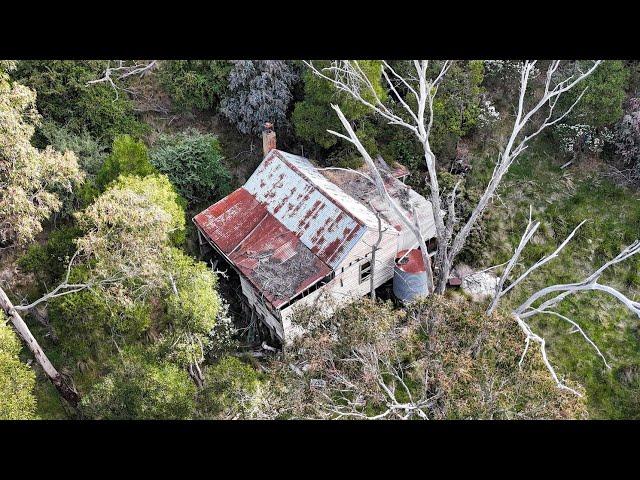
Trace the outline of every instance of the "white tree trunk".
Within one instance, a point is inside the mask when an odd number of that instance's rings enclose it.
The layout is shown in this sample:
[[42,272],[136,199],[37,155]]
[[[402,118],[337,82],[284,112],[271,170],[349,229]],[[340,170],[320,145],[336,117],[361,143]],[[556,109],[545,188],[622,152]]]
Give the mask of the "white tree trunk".
[[2,288],[0,288],[0,307],[4,310],[15,329],[35,358],[47,376],[63,398],[69,402],[75,408],[79,401],[79,396],[77,392],[55,368],[51,363],[24,321],[18,313],[10,300]]

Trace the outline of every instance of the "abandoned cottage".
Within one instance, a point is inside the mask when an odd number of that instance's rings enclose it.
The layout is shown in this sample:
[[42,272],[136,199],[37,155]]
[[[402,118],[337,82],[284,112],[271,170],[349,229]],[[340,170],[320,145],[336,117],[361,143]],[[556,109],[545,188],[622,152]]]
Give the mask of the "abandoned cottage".
[[[276,149],[275,134],[268,125],[263,135],[264,159],[244,185],[194,217],[201,245],[210,245],[239,275],[243,295],[252,309],[269,330],[272,336],[284,344],[303,331],[291,323],[292,312],[300,305],[312,306],[322,296],[323,302],[335,305],[363,296],[393,278],[395,292],[403,301],[422,292],[425,280],[424,265],[414,236],[380,197],[371,183],[361,175],[346,170],[317,169],[309,159]],[[425,241],[435,238],[435,226],[430,202],[404,184],[402,180],[409,172],[403,167],[391,168],[379,157],[380,171],[389,193],[409,216],[416,212]]]

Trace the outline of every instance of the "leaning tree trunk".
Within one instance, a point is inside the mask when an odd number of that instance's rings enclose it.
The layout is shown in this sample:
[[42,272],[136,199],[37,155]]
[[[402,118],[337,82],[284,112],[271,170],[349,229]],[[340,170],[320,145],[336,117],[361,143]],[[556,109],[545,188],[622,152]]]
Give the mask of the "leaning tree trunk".
[[51,363],[38,343],[31,333],[28,327],[17,311],[15,310],[14,306],[2,288],[0,288],[0,306],[8,316],[15,329],[23,340],[47,376],[63,398],[66,400],[75,408],[79,401],[79,396],[77,392],[59,372],[55,368]]

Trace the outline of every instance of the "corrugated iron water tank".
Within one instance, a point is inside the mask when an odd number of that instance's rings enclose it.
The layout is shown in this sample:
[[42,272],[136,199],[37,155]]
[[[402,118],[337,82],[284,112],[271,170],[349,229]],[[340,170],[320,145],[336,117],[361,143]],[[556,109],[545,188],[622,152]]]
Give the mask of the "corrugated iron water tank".
[[427,279],[426,271],[421,251],[415,248],[411,250],[403,250],[397,253],[395,261],[393,283],[393,291],[395,296],[400,300],[404,302],[409,302],[420,296],[428,296]]

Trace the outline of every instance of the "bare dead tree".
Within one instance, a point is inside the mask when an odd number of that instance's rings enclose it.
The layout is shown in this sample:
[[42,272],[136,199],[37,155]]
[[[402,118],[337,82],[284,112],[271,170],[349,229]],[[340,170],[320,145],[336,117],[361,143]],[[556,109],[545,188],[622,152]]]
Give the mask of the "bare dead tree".
[[380,213],[375,210],[370,203],[371,209],[375,212],[377,223],[378,237],[375,244],[371,248],[371,263],[370,286],[370,296],[372,300],[376,300],[375,287],[376,256],[377,251],[383,239],[383,234],[387,230],[382,228],[382,222],[381,218]]
[[17,332],[29,349],[38,363],[42,368],[45,374],[63,398],[69,402],[75,408],[79,401],[79,397],[78,393],[71,383],[61,374],[57,370],[51,363],[46,355],[22,318],[2,288],[0,288],[0,306],[5,312]]
[[[421,394],[418,399],[405,382],[403,368],[398,364],[394,364],[386,355],[382,355],[374,345],[364,345],[351,351],[349,356],[339,361],[357,365],[363,370],[365,376],[372,384],[370,389],[361,384],[357,384],[338,369],[333,367],[328,372],[330,395],[321,391],[318,392],[327,402],[322,406],[333,419],[354,418],[374,420],[381,419],[400,419],[405,420],[416,418],[427,420],[430,409],[441,396],[437,393],[431,396],[426,388],[421,390]],[[383,405],[386,409],[378,414],[370,415],[362,411],[367,402],[365,396]],[[408,399],[405,401],[399,401],[396,392],[399,388]],[[423,385],[428,384],[426,377]]]
[[[433,123],[433,102],[439,86],[451,65],[452,61],[445,61],[434,79],[428,78],[429,60],[416,60],[412,62],[415,73],[406,77],[397,73],[386,61],[382,61],[382,75],[395,100],[395,106],[381,99],[371,81],[364,72],[357,61],[340,60],[332,62],[329,67],[318,69],[310,62],[304,62],[315,74],[327,80],[340,91],[346,93],[388,121],[389,125],[398,125],[411,131],[422,146],[426,163],[438,245],[434,268],[438,274],[434,292],[443,293],[456,257],[462,249],[473,227],[481,217],[495,193],[502,179],[515,160],[527,147],[529,142],[547,128],[561,121],[574,107],[584,94],[584,90],[570,107],[562,113],[554,112],[558,101],[562,96],[591,74],[602,61],[596,61],[586,70],[559,81],[558,76],[560,61],[551,61],[548,67],[542,92],[531,92],[533,98],[526,100],[537,61],[525,61],[521,67],[520,92],[513,127],[506,143],[495,164],[492,176],[477,204],[468,219],[460,226],[460,220],[449,214],[445,221],[445,212],[455,211],[455,195],[450,195],[448,199],[441,199],[440,186],[437,178],[436,159],[430,144],[430,134]],[[369,156],[359,143],[341,112],[334,106],[349,136],[332,133],[353,143],[366,160]],[[545,119],[536,127],[533,121],[546,111]],[[407,101],[397,89],[407,90],[411,102]],[[367,160],[368,167],[375,172],[376,166]],[[421,248],[423,243],[418,232],[416,236]],[[425,257],[425,265],[431,267],[431,262]]]
[[69,282],[72,267],[79,254],[79,249],[74,254],[69,262],[64,281],[54,289],[28,305],[14,305],[10,300],[5,291],[0,287],[0,307],[6,313],[15,329],[47,376],[59,392],[61,396],[75,408],[78,404],[79,396],[72,383],[59,373],[51,363],[39,344],[22,318],[19,312],[29,312],[33,310],[39,305],[55,298],[93,288],[102,285],[107,285],[123,280],[115,277],[80,283]]
[[331,106],[337,113],[340,120],[348,134],[347,136],[331,130],[329,132],[353,144],[358,150],[372,174],[372,177],[368,177],[374,184],[379,195],[414,235],[421,250],[422,255],[427,274],[427,287],[430,293],[434,291],[434,282],[432,272],[430,255],[429,257],[425,241],[420,229],[417,217],[412,219],[402,211],[396,200],[388,192],[385,186],[384,181],[377,167],[371,157],[358,138],[350,124],[337,104]]
[[529,220],[527,226],[515,251],[504,270],[496,287],[494,296],[490,305],[487,310],[487,314],[491,315],[497,306],[501,298],[516,286],[531,273],[557,257],[559,253],[569,242],[573,237],[577,231],[587,220],[582,221],[558,247],[554,252],[549,255],[542,258],[523,273],[506,288],[504,288],[504,284],[508,279],[513,268],[516,264],[522,252],[533,236],[536,232],[540,225],[540,221],[532,222],[532,210],[530,206]]
[[[547,355],[545,338],[535,332],[526,319],[539,314],[545,314],[552,315],[570,324],[594,349],[607,368],[611,368],[605,357],[593,340],[589,337],[578,323],[564,315],[551,309],[556,306],[571,294],[584,291],[601,291],[609,294],[616,298],[632,312],[640,318],[640,303],[629,298],[613,287],[598,283],[599,278],[610,267],[627,259],[640,252],[640,239],[623,249],[619,255],[604,264],[590,275],[579,282],[567,284],[557,284],[543,288],[535,292],[524,302],[512,311],[513,316],[525,335],[525,347],[518,365],[522,364],[532,341],[539,345],[544,363],[558,387],[580,396],[579,392],[567,386],[558,376]],[[505,289],[504,285],[523,250],[528,243],[539,226],[540,222],[532,222],[530,213],[528,224],[514,253],[504,269],[492,301],[486,313],[491,314],[505,295],[533,272],[557,257],[561,250],[566,246],[586,220],[580,223],[552,253],[542,258],[526,270]],[[551,299],[542,300],[552,294],[556,294]],[[540,301],[539,305],[533,305]]]

